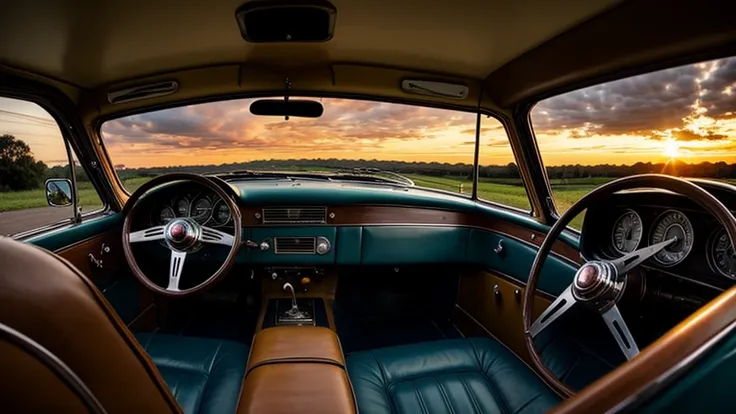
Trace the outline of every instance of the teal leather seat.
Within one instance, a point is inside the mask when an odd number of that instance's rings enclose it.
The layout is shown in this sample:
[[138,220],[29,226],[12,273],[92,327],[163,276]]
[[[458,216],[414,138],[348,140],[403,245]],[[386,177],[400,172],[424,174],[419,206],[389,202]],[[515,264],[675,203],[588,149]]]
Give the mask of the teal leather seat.
[[355,391],[359,410],[363,414],[405,413],[502,413],[525,414],[545,412],[559,403],[561,399],[545,385],[534,372],[500,343],[490,338],[471,338],[446,340],[399,346],[350,354],[346,360],[348,373]]
[[186,337],[162,334],[153,334],[143,333],[135,336],[154,362],[185,414],[235,413],[248,358],[248,347],[238,342],[204,338]]

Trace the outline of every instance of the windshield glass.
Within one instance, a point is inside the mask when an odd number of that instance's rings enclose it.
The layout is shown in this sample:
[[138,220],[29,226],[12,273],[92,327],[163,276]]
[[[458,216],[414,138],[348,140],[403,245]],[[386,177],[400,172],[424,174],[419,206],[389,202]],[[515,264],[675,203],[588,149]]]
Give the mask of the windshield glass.
[[[673,68],[585,88],[541,101],[532,111],[531,118],[539,148],[548,173],[558,210],[564,211],[591,189],[614,178],[643,173],[663,173],[677,176],[708,178],[736,182],[736,58],[728,58]],[[579,228],[579,219],[571,224]]]
[[254,99],[240,99],[186,106],[129,116],[104,123],[101,130],[107,151],[125,187],[131,192],[150,177],[164,172],[183,171],[202,173],[224,173],[244,170],[268,172],[279,171],[370,176],[406,185],[406,180],[384,171],[397,173],[412,180],[416,185],[469,194],[472,190],[472,167],[474,160],[476,114],[449,110],[380,102],[339,99],[321,99],[325,113],[319,118],[305,118],[251,115],[249,108]]

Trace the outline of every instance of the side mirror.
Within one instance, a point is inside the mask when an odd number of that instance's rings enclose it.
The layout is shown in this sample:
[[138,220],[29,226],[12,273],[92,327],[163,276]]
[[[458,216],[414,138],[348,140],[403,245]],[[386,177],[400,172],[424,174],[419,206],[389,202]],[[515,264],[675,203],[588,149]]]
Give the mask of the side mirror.
[[54,178],[46,180],[45,185],[47,203],[53,207],[67,207],[72,205],[73,201],[73,196],[72,183],[70,179],[62,178]]

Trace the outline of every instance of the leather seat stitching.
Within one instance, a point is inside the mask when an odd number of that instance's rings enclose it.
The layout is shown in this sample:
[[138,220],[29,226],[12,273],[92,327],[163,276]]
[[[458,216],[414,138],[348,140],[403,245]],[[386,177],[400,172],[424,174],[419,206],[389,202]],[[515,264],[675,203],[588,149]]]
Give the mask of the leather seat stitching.
[[468,386],[464,378],[460,376],[460,381],[469,397],[472,403],[474,408],[473,413],[478,412],[482,414],[483,412],[480,408],[471,390]]
[[219,354],[220,353],[223,342],[224,341],[220,341],[218,344],[217,348],[215,351],[208,369],[207,372],[208,376],[212,371],[212,367],[213,368]]
[[385,395],[389,397],[388,398],[389,404],[392,412],[396,412],[396,411],[393,399],[389,390],[389,385],[386,376],[384,368],[378,357],[376,355],[374,351],[370,351],[379,368],[381,374],[384,391]]
[[438,385],[441,394],[443,398],[443,400],[448,408],[451,414],[455,414],[454,410],[450,402],[449,401],[449,396],[448,396],[444,387],[440,381],[435,377],[436,378],[434,378]]
[[529,405],[536,400],[541,397],[541,394],[537,394],[528,401],[522,405],[515,411],[514,410],[514,414],[516,414],[520,412]]
[[262,366],[280,364],[304,363],[307,364],[311,363],[316,364],[323,364],[332,365],[345,370],[345,366],[341,363],[337,362],[333,359],[327,358],[299,358],[286,357],[282,358],[276,358],[268,360],[263,361],[253,365],[248,369],[247,374],[253,371],[257,368]]
[[[481,363],[480,357],[474,344],[472,340],[467,340],[472,349],[474,355],[478,364],[479,369],[481,374],[485,379],[488,385],[489,389],[496,399],[502,412],[509,412],[502,394],[497,391],[496,387],[495,382],[490,375],[489,376]],[[498,359],[498,355],[490,362],[489,367]]]
[[412,381],[411,384],[413,390],[418,400],[421,410],[422,408],[422,413],[428,413],[426,406],[422,397],[421,398],[421,394],[416,387],[414,381]]

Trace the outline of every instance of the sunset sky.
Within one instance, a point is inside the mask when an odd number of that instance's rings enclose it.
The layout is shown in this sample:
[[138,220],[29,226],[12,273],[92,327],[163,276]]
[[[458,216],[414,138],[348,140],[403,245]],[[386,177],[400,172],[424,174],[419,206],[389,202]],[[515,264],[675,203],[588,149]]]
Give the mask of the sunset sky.
[[[472,163],[475,114],[420,107],[354,100],[322,99],[326,110],[319,119],[260,117],[251,116],[248,109],[252,100],[242,99],[183,107],[127,117],[106,123],[103,127],[103,137],[113,162],[130,168],[139,167],[230,163],[261,159],[308,158],[368,159]],[[631,164],[639,161],[664,162],[671,158],[693,163],[704,161],[736,163],[736,57],[675,68],[591,87],[551,98],[538,104],[532,112],[532,121],[545,164]],[[44,110],[31,104],[0,97],[0,134],[9,133],[29,143],[36,157],[51,165],[66,161],[57,125]],[[482,127],[481,165],[504,164],[514,161],[504,130],[496,119],[484,117]]]

